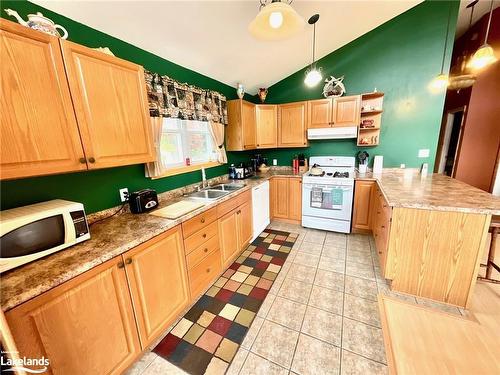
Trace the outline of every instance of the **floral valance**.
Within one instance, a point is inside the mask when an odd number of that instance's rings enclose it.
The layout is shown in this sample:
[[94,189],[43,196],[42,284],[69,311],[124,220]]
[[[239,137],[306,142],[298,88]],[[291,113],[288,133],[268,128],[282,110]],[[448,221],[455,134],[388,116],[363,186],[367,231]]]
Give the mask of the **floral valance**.
[[227,110],[226,97],[218,92],[204,89],[185,83],[181,83],[165,75],[161,76],[155,73],[145,71],[145,76],[149,105],[150,115],[154,117],[168,117],[195,120],[210,121],[227,125]]

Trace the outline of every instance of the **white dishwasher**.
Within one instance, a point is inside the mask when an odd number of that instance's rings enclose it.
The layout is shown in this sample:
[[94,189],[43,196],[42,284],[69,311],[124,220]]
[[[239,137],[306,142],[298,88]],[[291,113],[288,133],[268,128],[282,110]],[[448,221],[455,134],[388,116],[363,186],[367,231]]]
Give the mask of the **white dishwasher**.
[[270,220],[269,191],[269,181],[265,181],[252,189],[252,203],[253,225],[253,234],[252,241],[270,224]]

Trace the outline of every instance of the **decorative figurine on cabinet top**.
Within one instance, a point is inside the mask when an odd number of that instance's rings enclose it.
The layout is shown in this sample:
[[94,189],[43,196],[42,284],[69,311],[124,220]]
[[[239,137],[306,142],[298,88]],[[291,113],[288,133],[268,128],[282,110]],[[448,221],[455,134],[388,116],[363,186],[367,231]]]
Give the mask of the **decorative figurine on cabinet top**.
[[343,95],[346,91],[345,87],[343,83],[344,76],[337,78],[330,76],[330,79],[325,79],[326,84],[324,86],[323,90],[323,94],[325,98],[335,97],[339,97]]
[[259,90],[258,95],[261,101],[261,103],[265,103],[264,102],[266,98],[268,93],[268,89],[266,88],[259,88]]

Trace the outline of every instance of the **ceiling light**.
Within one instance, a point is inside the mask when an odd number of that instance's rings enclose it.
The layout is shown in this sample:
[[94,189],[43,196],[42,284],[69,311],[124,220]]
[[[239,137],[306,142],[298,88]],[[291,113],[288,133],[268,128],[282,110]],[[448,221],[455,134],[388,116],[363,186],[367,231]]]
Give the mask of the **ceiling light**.
[[313,25],[313,33],[312,56],[312,63],[306,71],[306,75],[304,81],[305,85],[309,87],[313,87],[317,85],[322,79],[321,68],[317,69],[315,65],[315,29],[316,23],[319,19],[319,14],[315,14],[309,18],[308,23]]
[[260,10],[256,17],[251,22],[248,27],[249,31],[255,38],[263,40],[281,40],[292,36],[298,33],[304,28],[305,23],[303,19],[290,5],[293,0],[260,0]]
[[483,68],[497,61],[497,59],[491,46],[488,45],[487,41],[489,33],[491,23],[493,7],[493,0],[491,0],[490,5],[490,9],[489,16],[485,38],[483,45],[476,51],[471,59],[468,64],[468,67],[474,70],[478,70]]
[[439,74],[429,83],[429,87],[430,91],[434,93],[438,93],[444,90],[448,86],[449,82],[448,75],[444,73],[444,66],[446,54],[448,37],[449,35],[449,29],[451,14],[451,3],[449,9],[447,27],[444,45],[441,68],[440,74]]

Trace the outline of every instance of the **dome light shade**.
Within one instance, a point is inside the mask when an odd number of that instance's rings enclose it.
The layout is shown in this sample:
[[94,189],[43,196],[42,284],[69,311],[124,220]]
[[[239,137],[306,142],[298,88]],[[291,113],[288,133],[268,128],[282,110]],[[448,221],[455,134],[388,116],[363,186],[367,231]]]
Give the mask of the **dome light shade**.
[[314,67],[307,70],[304,82],[308,87],[313,87],[317,85],[323,78],[321,72],[321,70],[319,70]]
[[497,60],[492,47],[487,44],[484,44],[476,51],[469,62],[467,66],[473,70],[478,70],[496,62]]
[[249,31],[256,39],[265,40],[282,40],[295,35],[303,29],[305,25],[305,22],[301,16],[287,3],[279,1],[275,1],[263,7],[257,15],[251,22],[248,27]]
[[446,89],[449,83],[448,75],[444,74],[440,74],[434,78],[429,84],[429,88],[433,93],[437,93],[441,92]]

